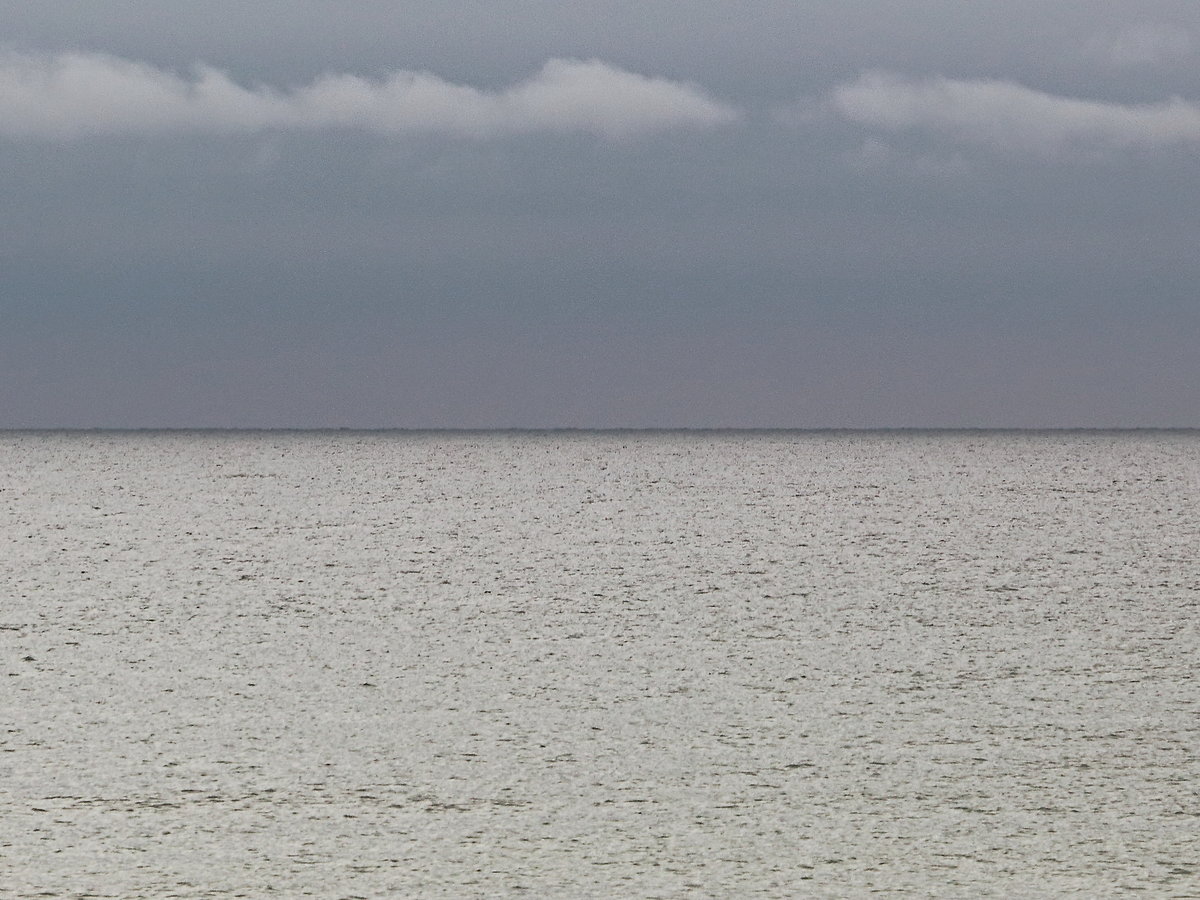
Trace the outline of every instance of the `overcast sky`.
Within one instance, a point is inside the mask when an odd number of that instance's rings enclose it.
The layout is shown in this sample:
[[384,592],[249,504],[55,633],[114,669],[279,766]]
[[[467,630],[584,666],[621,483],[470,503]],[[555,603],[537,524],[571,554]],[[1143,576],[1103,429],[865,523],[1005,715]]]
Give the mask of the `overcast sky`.
[[491,2],[123,1],[40,4],[0,1],[0,427],[1083,426],[1200,426],[1200,5],[1194,1],[915,0]]

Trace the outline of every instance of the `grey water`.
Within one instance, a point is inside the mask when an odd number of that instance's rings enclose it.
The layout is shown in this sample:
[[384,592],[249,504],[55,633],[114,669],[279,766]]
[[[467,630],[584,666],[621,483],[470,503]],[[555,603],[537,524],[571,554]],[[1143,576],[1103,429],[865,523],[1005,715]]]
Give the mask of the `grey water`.
[[11,432],[0,434],[0,889],[3,897],[858,897],[1200,896],[1200,514],[1200,432]]

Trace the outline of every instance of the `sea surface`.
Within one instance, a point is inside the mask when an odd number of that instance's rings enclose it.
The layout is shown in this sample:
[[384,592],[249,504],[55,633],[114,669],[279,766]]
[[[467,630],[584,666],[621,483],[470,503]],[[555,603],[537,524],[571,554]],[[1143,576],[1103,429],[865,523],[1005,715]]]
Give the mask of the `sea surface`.
[[770,897],[1200,897],[1200,432],[963,432],[0,432],[0,896],[17,898]]

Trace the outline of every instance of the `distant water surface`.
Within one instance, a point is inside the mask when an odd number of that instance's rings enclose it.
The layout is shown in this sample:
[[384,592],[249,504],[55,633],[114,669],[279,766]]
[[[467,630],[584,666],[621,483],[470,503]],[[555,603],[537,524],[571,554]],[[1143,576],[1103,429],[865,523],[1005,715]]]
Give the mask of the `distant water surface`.
[[0,438],[0,897],[597,897],[1100,896],[1200,897],[1200,432],[710,432],[706,433],[6,432]]

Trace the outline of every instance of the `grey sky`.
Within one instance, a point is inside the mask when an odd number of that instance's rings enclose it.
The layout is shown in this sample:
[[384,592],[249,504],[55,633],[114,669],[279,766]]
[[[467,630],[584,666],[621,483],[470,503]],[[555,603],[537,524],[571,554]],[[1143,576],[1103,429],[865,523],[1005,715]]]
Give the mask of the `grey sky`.
[[0,3],[0,426],[881,426],[1200,425],[1198,161],[1200,157],[1200,8],[1191,2],[656,3],[322,3]]

